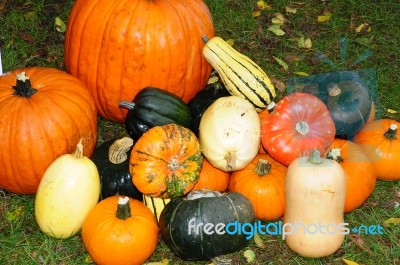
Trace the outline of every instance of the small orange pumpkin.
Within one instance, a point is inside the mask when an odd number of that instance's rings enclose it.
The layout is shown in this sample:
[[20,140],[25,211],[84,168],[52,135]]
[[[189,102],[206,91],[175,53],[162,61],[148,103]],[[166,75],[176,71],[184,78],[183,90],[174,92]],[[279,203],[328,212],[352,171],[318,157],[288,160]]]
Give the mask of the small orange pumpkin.
[[83,224],[82,231],[82,239],[86,249],[93,261],[97,264],[108,265],[117,264],[136,265],[143,264],[154,252],[158,242],[159,236],[158,224],[152,212],[140,201],[128,197],[112,196],[101,201],[90,211]]
[[374,166],[369,158],[358,144],[347,140],[335,138],[330,148],[328,148],[327,157],[334,160],[340,164],[344,170],[346,175],[346,195],[344,212],[351,212],[362,205],[374,191],[376,182],[376,174]]
[[390,119],[379,119],[370,122],[364,126],[358,134],[354,137],[353,141],[361,145],[362,148],[371,160],[375,167],[378,180],[400,180],[400,134],[398,130],[400,126],[400,122]]
[[249,199],[253,206],[255,213],[255,218],[262,220],[274,220],[282,216],[284,211],[284,194],[285,178],[287,167],[273,159],[271,156],[265,153],[259,153],[248,166],[241,170],[235,171],[231,173],[230,181],[228,190],[240,193],[248,199]]
[[185,127],[173,123],[161,126],[156,126],[150,129],[141,136],[135,144],[131,152],[129,169],[131,174],[134,185],[145,195],[156,197],[171,198],[184,195],[190,191],[198,181],[203,162],[203,158],[198,140],[194,133]]
[[197,183],[195,185],[192,190],[196,190],[207,189],[222,192],[226,191],[227,188],[229,183],[230,176],[230,172],[226,172],[219,169],[213,166],[209,163],[207,159],[203,158],[203,166],[201,170],[199,179]]

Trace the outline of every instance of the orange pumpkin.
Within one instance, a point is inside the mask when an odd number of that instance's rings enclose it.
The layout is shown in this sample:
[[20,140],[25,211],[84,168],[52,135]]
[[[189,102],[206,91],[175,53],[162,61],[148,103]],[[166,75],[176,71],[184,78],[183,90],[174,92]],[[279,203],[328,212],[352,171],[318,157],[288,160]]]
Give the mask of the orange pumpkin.
[[157,87],[167,90],[180,97],[187,103],[200,89],[205,88],[212,69],[202,55],[203,41],[201,36],[206,35],[211,38],[215,34],[211,15],[208,7],[203,0],[178,0],[160,1],[138,0],[88,0],[84,1],[76,1],[70,13],[65,38],[65,62],[68,72],[80,79],[87,87],[92,94],[100,115],[110,120],[123,122],[127,111],[119,106],[120,100],[132,100],[143,87]]
[[127,197],[111,196],[101,201],[90,211],[83,224],[82,231],[82,239],[86,249],[93,261],[97,264],[108,265],[117,264],[136,265],[143,264],[154,252],[158,242],[159,236],[158,224],[152,212],[140,201]]
[[97,117],[96,110],[93,100],[87,90],[78,79],[60,70],[49,68],[32,67],[13,71],[0,77],[0,187],[11,192],[21,194],[35,194],[41,179],[48,166],[59,156],[73,152],[81,137],[83,141],[84,156],[90,156],[95,148],[97,137]]
[[229,183],[230,173],[231,172],[226,172],[219,169],[213,166],[209,163],[207,159],[203,158],[203,166],[200,172],[200,174],[199,179],[195,185],[192,190],[196,190],[207,189],[222,192],[226,191],[227,188]]
[[375,167],[378,180],[400,180],[400,134],[398,130],[400,122],[390,119],[378,119],[366,124],[353,140],[360,145],[372,161]]
[[[269,115],[269,111],[266,107],[266,109],[262,110],[264,111],[258,112],[258,115],[260,119],[260,124],[262,124],[264,119]],[[264,147],[265,146],[260,145],[260,149],[259,152],[262,153],[267,153],[267,152]]]
[[131,174],[134,185],[145,195],[156,197],[171,198],[184,195],[190,191],[198,181],[203,162],[203,158],[200,148],[199,141],[192,131],[182,126],[175,124],[169,124],[161,126],[156,126],[150,129],[141,136],[135,144],[131,152],[129,169]]
[[262,220],[274,220],[282,216],[284,211],[284,194],[285,178],[287,167],[273,159],[272,157],[264,153],[259,153],[248,166],[241,170],[231,172],[230,182],[228,189],[231,191],[240,193],[248,199],[249,199],[253,206],[255,213],[255,218]]
[[328,148],[327,157],[334,160],[340,164],[344,170],[346,175],[346,195],[344,212],[351,212],[362,205],[374,191],[376,182],[376,174],[374,166],[369,158],[358,144],[347,140],[335,138],[330,148]]

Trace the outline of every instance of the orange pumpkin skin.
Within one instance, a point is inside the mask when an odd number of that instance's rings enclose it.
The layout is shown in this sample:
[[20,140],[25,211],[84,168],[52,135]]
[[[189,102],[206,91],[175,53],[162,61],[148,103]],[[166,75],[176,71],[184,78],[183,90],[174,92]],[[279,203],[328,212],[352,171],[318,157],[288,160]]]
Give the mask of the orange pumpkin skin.
[[118,205],[119,196],[111,196],[101,201],[91,210],[86,218],[82,227],[82,239],[85,247],[94,262],[99,265],[111,265],[115,264],[136,265],[143,264],[154,252],[158,242],[159,234],[158,224],[154,216],[148,208],[141,202],[135,199],[129,198],[131,216],[126,219],[121,219],[116,216]]
[[[255,218],[262,220],[275,220],[281,217],[284,212],[284,195],[285,179],[287,168],[286,166],[278,162],[269,155],[265,153],[259,153],[248,166],[241,170],[231,172],[230,182],[228,189],[231,191],[240,193],[244,196],[249,199],[253,206],[255,213]],[[266,161],[267,161],[270,167],[268,170]]]
[[229,183],[230,176],[230,172],[226,172],[219,169],[213,166],[209,163],[207,159],[203,158],[203,166],[200,172],[200,174],[199,179],[195,185],[192,190],[196,190],[207,189],[222,192],[226,191]]
[[[87,90],[79,80],[63,71],[51,68],[32,67],[13,71],[0,77],[0,187],[11,192],[21,194],[34,194],[47,167],[59,156],[73,152],[81,137],[85,156],[90,156],[95,148],[97,137],[97,118],[96,109],[92,98]],[[34,93],[28,97],[13,95],[17,91],[13,88],[17,82],[17,75],[23,72],[29,79]]]
[[[355,137],[353,141],[359,144],[374,164],[378,180],[400,180],[400,134],[398,130],[400,126],[400,122],[390,119],[378,119],[366,124]],[[396,129],[391,129],[392,125]]]
[[110,120],[123,122],[127,110],[119,107],[119,101],[124,100],[132,100],[139,90],[145,87],[158,87],[169,91],[180,97],[187,102],[201,89],[206,85],[212,69],[202,55],[203,41],[201,36],[206,35],[210,38],[214,36],[214,30],[212,18],[209,9],[203,0],[177,0],[161,1],[139,0],[88,0],[84,1],[76,1],[71,11],[68,21],[65,42],[65,62],[68,72],[80,79],[90,91],[94,99],[100,115]]
[[141,136],[135,144],[131,152],[129,169],[131,174],[134,185],[145,195],[156,197],[171,198],[187,194],[194,186],[198,180],[203,162],[203,157],[200,148],[199,141],[192,131],[182,126],[175,124],[169,124],[161,126],[156,126],[150,129]]
[[[369,197],[374,192],[377,177],[376,175],[375,168],[370,159],[359,145],[353,142],[343,139],[335,138],[331,146],[327,151],[327,157],[333,159],[339,163],[345,171],[346,177],[346,195],[344,212],[350,212],[361,206]],[[339,151],[341,153],[336,157],[332,157],[332,153]]]

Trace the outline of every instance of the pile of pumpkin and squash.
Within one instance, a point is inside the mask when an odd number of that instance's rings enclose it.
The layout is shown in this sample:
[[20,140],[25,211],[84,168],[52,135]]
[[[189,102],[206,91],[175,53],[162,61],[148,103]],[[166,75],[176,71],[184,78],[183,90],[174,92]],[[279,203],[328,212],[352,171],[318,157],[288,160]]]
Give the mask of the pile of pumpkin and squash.
[[[164,241],[176,255],[185,260],[205,260],[242,249],[248,242],[244,235],[190,233],[187,223],[253,223],[255,219],[263,221],[303,222],[342,223],[345,214],[361,206],[373,192],[377,180],[400,180],[400,143],[397,120],[376,119],[374,102],[371,96],[359,100],[359,91],[350,91],[348,83],[339,84],[324,94],[328,101],[317,94],[294,92],[277,100],[274,87],[266,73],[252,60],[231,47],[222,38],[215,36],[211,15],[204,1],[119,1],[131,2],[128,7],[115,1],[76,1],[70,15],[65,40],[65,60],[67,72],[57,69],[34,67],[16,70],[0,76],[0,168],[0,188],[19,194],[36,194],[35,213],[38,225],[45,234],[58,238],[68,238],[81,232],[84,246],[97,264],[141,264],[151,256],[160,240]],[[286,237],[287,245],[298,254],[309,257],[329,256],[340,247],[344,238],[343,234],[322,234],[306,235],[300,232]],[[113,122],[125,123],[126,137],[107,141],[98,146],[97,114]]]

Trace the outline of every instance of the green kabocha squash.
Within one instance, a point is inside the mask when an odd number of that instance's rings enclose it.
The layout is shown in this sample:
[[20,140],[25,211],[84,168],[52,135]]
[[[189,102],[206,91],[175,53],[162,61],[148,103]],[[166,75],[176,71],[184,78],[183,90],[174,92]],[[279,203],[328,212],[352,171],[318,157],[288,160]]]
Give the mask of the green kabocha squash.
[[267,74],[251,59],[235,49],[224,40],[218,36],[208,39],[207,36],[203,36],[203,40],[205,44],[202,51],[204,57],[218,73],[227,90],[229,91],[231,95],[243,98],[253,104],[257,111],[261,112],[264,109],[271,103],[276,96],[275,88]]
[[182,99],[168,91],[159,88],[151,87],[146,87],[139,92],[134,98],[132,102],[124,101],[120,101],[120,106],[129,109],[125,119],[125,128],[130,137],[135,140],[139,139],[142,134],[151,128],[156,126],[160,126],[171,123],[177,124],[187,128],[191,128],[192,120],[190,111],[186,103]]
[[186,197],[178,197],[174,198],[166,205],[161,214],[159,224],[161,235],[164,241],[171,250],[180,258],[186,260],[204,260],[211,259],[226,254],[240,250],[245,247],[253,235],[249,229],[244,229],[243,224],[252,225],[254,220],[254,211],[251,202],[245,197],[239,193],[235,192],[220,193],[220,192],[203,189],[190,192]]
[[116,195],[123,195],[142,201],[142,194],[134,185],[129,170],[129,157],[133,144],[133,140],[129,137],[125,137],[118,139],[113,139],[106,141],[94,150],[91,159],[95,164],[99,172],[101,184],[101,190],[100,201],[108,197]]
[[217,74],[214,72],[209,80],[209,82],[204,89],[199,91],[188,103],[189,108],[191,113],[193,122],[192,123],[192,129],[195,134],[198,135],[200,121],[203,114],[208,107],[217,99],[221,97],[230,96],[229,91],[225,88],[223,84],[220,80]]

